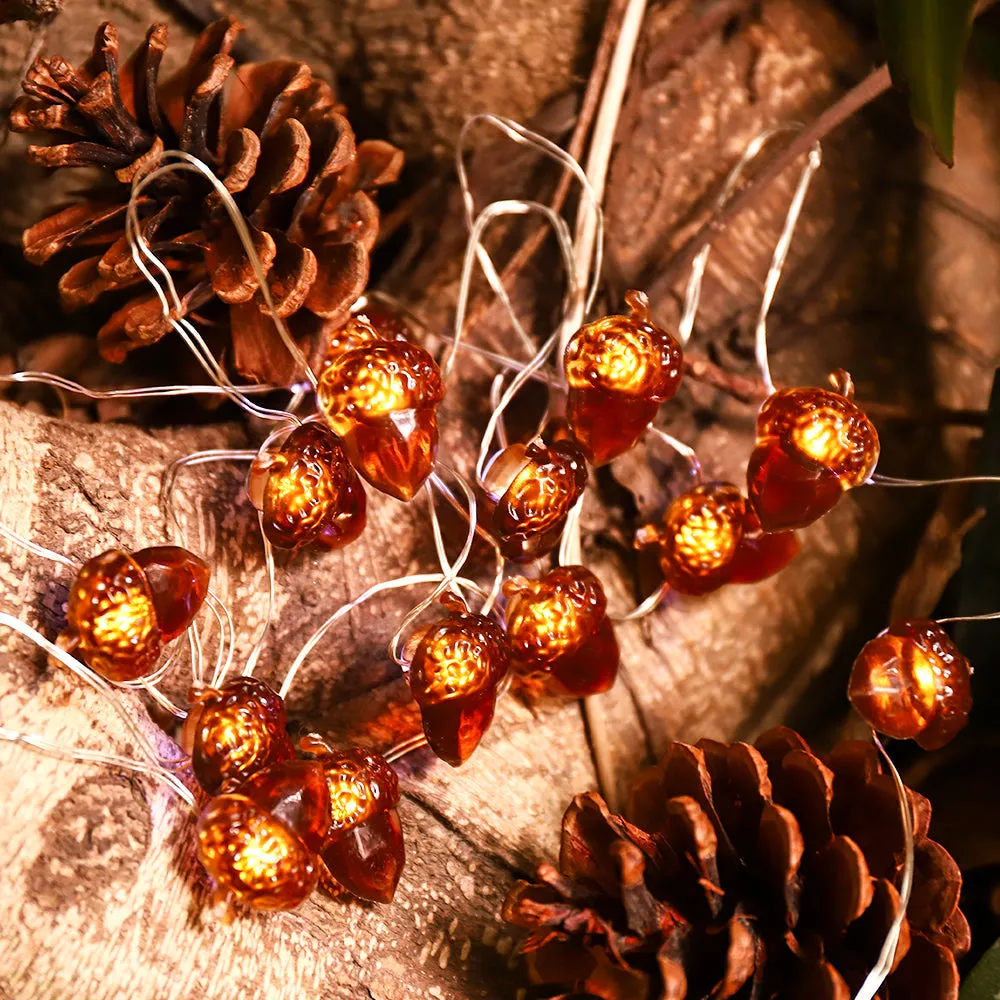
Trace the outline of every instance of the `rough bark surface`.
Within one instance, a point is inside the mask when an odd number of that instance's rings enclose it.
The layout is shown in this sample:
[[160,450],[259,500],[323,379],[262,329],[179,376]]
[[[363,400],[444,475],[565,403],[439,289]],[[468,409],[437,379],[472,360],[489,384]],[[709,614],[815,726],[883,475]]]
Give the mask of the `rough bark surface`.
[[[595,785],[579,709],[574,703],[545,709],[538,718],[507,698],[487,746],[459,773],[422,755],[403,766],[407,867],[397,900],[390,908],[349,904],[318,895],[294,914],[239,918],[231,927],[215,926],[203,911],[205,888],[193,850],[191,819],[171,793],[150,780],[36,755],[19,746],[0,746],[0,783],[11,825],[3,839],[0,892],[10,919],[0,941],[0,987],[16,998],[68,996],[83,985],[87,997],[287,996],[356,997],[365,989],[377,998],[494,996],[505,980],[509,941],[496,924],[496,910],[513,876],[553,853],[563,804],[578,789]],[[118,426],[85,427],[42,418],[5,403],[0,409],[0,443],[6,460],[0,495],[4,524],[46,546],[78,558],[114,546],[134,548],[164,540],[164,518],[156,500],[163,466],[182,453],[241,441],[238,428],[156,433]],[[280,618],[259,673],[276,684],[289,655],[334,606],[377,581],[416,567],[424,539],[417,512],[376,498],[361,547],[279,568],[277,602]],[[235,612],[239,657],[244,658],[265,615],[266,577],[252,510],[240,495],[242,471],[228,466],[187,476],[178,489],[185,537],[213,566],[213,587]],[[24,640],[1,637],[0,710],[4,724],[57,742],[136,756],[126,732],[101,698],[45,664]],[[377,685],[396,609],[373,603],[362,610],[307,663],[290,699],[291,712],[321,727],[325,709],[357,692],[356,674]],[[0,604],[42,628],[51,628],[53,595],[70,580],[68,570],[15,551],[0,561]]]

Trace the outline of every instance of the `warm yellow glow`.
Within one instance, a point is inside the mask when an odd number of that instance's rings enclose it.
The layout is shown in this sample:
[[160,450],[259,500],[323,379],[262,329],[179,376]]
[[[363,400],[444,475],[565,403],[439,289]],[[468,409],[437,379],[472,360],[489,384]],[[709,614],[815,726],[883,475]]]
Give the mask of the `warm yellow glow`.
[[792,427],[791,437],[794,444],[805,456],[826,467],[839,466],[849,458],[853,450],[852,442],[849,436],[849,424],[835,408],[823,406],[817,409]]
[[227,770],[239,772],[248,764],[257,759],[265,751],[264,742],[267,736],[262,730],[258,719],[243,709],[224,715],[212,713],[203,731],[203,744],[211,749],[214,754],[225,760]]
[[578,644],[582,637],[578,608],[571,595],[566,593],[555,593],[543,600],[521,601],[508,629],[516,636],[525,633],[534,637],[539,645],[544,645],[547,653],[558,654]]
[[351,352],[331,365],[321,378],[318,390],[318,397],[322,410],[335,433],[345,434],[352,420],[358,418],[377,419],[398,411],[413,408],[417,386],[411,373],[383,347],[375,346],[362,356],[360,351]]
[[155,626],[155,612],[150,601],[140,595],[134,595],[130,598],[95,616],[93,627],[93,637],[101,645],[134,644],[144,641]]
[[367,818],[372,808],[370,789],[359,773],[357,767],[344,765],[342,769],[337,771],[327,771],[326,777],[331,799],[332,826],[340,828],[353,826]]
[[241,875],[242,881],[252,887],[277,880],[282,864],[286,862],[290,854],[288,840],[278,828],[268,825],[258,827],[249,832],[244,842],[237,846],[232,862],[233,869]]
[[489,676],[489,668],[482,658],[483,654],[478,645],[465,637],[451,632],[432,637],[425,650],[422,663],[425,680],[424,689],[429,699],[438,700],[462,694],[470,693],[482,685]]
[[674,533],[674,556],[688,568],[698,570],[713,569],[726,563],[733,557],[738,541],[732,520],[720,517],[715,511],[702,507],[691,512]]
[[582,329],[571,344],[566,363],[567,378],[572,388],[583,388],[596,384],[604,389],[639,395],[649,390],[659,375],[660,354],[648,335],[632,321],[613,316],[595,322]]
[[916,685],[916,695],[929,709],[933,709],[938,696],[938,668],[920,652],[916,650],[911,663],[912,675]]

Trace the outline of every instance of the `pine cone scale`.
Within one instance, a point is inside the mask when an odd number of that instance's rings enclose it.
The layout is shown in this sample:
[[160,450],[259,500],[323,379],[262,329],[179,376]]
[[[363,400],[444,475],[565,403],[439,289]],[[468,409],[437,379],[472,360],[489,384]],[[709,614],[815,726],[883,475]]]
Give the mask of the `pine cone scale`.
[[[865,744],[843,744],[823,762],[796,733],[778,729],[763,735],[754,747],[705,741],[697,748],[673,743],[659,765],[642,776],[633,790],[631,824],[611,814],[597,796],[579,796],[566,813],[559,872],[542,871],[543,887],[522,882],[506,901],[504,917],[534,932],[523,945],[533,980],[618,1000],[628,997],[731,998],[738,1000],[850,1000],[875,964],[901,905],[893,880],[899,876],[902,820],[893,780]],[[969,948],[968,926],[957,905],[961,874],[943,848],[928,839],[929,807],[920,796],[910,795],[917,837],[913,896],[901,932],[890,979],[882,995],[897,1000],[956,1000],[956,957]],[[890,800],[897,816],[889,822]]]
[[[107,184],[90,192],[84,201],[37,224],[25,234],[25,257],[38,264],[65,250],[109,246],[108,256],[68,261],[60,287],[66,309],[101,303],[104,294],[133,295],[132,301],[117,302],[98,332],[99,349],[111,360],[123,360],[130,349],[158,340],[172,324],[141,286],[142,277],[127,263],[119,269],[124,210],[134,178],[158,163],[165,149],[180,145],[216,173],[249,223],[254,246],[277,309],[308,357],[320,343],[324,332],[344,320],[367,284],[380,219],[372,191],[397,177],[403,156],[392,145],[376,140],[358,145],[330,87],[301,62],[279,60],[236,67],[232,52],[241,27],[230,17],[206,27],[180,70],[161,81],[159,72],[166,44],[166,27],[154,26],[137,49],[120,65],[117,34],[110,24],[99,28],[91,57],[77,70],[57,57],[36,59],[10,117],[12,129],[48,131],[53,143],[29,148],[32,159],[49,166],[94,165],[113,172],[120,188],[109,196]],[[173,320],[199,309],[198,319],[232,340],[231,359],[244,376],[285,385],[301,374],[267,313],[258,277],[218,195],[200,176],[174,171],[146,186],[138,212],[147,240],[171,274],[181,301]]]

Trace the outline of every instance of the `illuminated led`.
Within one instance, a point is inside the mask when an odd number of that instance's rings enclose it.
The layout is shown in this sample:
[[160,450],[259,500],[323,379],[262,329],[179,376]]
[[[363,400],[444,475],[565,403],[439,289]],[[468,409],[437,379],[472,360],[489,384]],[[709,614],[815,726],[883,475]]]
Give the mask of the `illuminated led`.
[[945,745],[965,724],[972,704],[969,663],[938,624],[928,620],[908,620],[895,624],[865,645],[853,665],[848,691],[852,704],[873,729],[893,738],[914,738],[923,748],[932,749]]
[[747,477],[749,499],[764,529],[770,532],[805,527],[833,508],[844,492],[867,481],[874,470],[879,456],[879,442],[876,430],[862,410],[850,399],[840,393],[825,389],[807,387],[777,391],[765,400],[757,419],[756,442],[748,464]]
[[613,627],[606,614],[607,600],[598,578],[583,566],[556,567],[536,580],[514,577],[505,584],[507,633],[513,668],[524,680],[527,691],[539,685],[546,693],[582,697],[606,691],[615,683],[619,662],[619,651]]
[[316,395],[323,417],[331,429],[341,437],[352,466],[377,489],[403,500],[411,499],[433,469],[438,437],[436,412],[445,391],[437,366],[426,351],[405,341],[395,340],[363,345],[338,356],[321,375]]
[[205,869],[218,885],[244,903],[259,909],[276,910],[292,909],[306,899],[318,882],[319,872],[318,860],[297,835],[273,814],[244,795],[229,794],[213,798],[201,813],[197,828],[198,855]]
[[409,674],[411,691],[420,709],[424,731],[429,744],[438,756],[455,766],[464,762],[477,746],[492,720],[499,684],[508,671],[509,651],[505,634],[496,622],[485,616],[469,613],[460,599],[446,596],[445,602],[454,612],[437,625],[429,626],[412,638],[409,646],[413,651]]

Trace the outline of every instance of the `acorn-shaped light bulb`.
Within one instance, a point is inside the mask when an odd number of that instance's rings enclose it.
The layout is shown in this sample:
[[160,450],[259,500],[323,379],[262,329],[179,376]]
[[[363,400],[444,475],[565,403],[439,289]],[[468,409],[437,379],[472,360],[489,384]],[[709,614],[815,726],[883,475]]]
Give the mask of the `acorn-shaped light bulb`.
[[243,783],[258,771],[294,757],[294,750],[286,730],[286,714],[283,699],[264,682],[256,678],[240,676],[231,680],[218,689],[206,688],[196,691],[182,734],[183,747],[191,756],[193,771],[201,787],[210,795],[239,790]]
[[437,410],[445,391],[437,365],[426,351],[403,340],[372,342],[340,354],[321,374],[317,391],[319,407],[329,427],[342,439],[352,466],[377,489],[404,501],[413,498],[433,469],[438,439]]
[[505,583],[507,636],[510,647],[512,668],[521,676],[540,675],[547,693],[580,697],[601,693],[613,687],[619,666],[619,649],[612,624],[606,613],[607,600],[599,579],[583,566],[556,567],[537,580],[515,577]]
[[176,638],[188,628],[201,607],[208,590],[209,568],[199,557],[178,546],[159,546],[140,550],[132,555],[119,550],[111,550],[90,559],[81,567],[70,589],[66,630],[60,638],[60,645],[73,653],[100,675],[113,682],[131,681],[147,676],[155,670],[164,644]]
[[364,529],[366,517],[366,496],[358,475],[352,467],[338,438],[325,425],[312,421],[300,425],[255,458],[247,481],[251,503],[263,513],[263,532],[276,548],[295,549],[313,542],[331,548],[341,547],[358,538]]
[[321,849],[323,863],[338,882],[355,896],[373,902],[392,902],[405,862],[405,846],[397,808],[400,798],[398,779],[390,764],[377,752],[357,747],[336,750],[312,733],[301,740],[301,750],[316,756],[328,787],[331,808],[330,821]]
[[540,438],[526,444],[513,444],[499,452],[485,472],[483,479],[488,502],[487,514],[492,531],[505,557],[515,561],[527,562],[548,554],[558,543],[570,511],[583,493],[588,477],[584,455],[572,441],[563,440],[547,446]]
[[667,508],[661,525],[646,526],[636,534],[637,547],[653,544],[657,545],[660,565],[664,578],[671,588],[682,594],[696,596],[706,594],[718,589],[730,580],[732,566],[743,535],[746,510],[745,501],[738,488],[728,483],[712,483],[698,486],[676,497]]
[[460,766],[477,747],[493,718],[499,685],[509,669],[509,650],[503,629],[491,618],[469,612],[464,602],[455,595],[447,594],[440,601],[451,613],[441,621],[417,631],[407,644],[406,656],[410,656],[409,680],[412,693],[420,709],[423,729],[429,745],[437,756],[453,766]]
[[590,462],[600,466],[630,450],[644,434],[660,405],[675,394],[682,378],[683,359],[681,347],[669,333],[651,322],[647,297],[642,292],[631,290],[625,296],[629,314],[606,316],[582,327],[567,344],[563,365],[568,385],[567,420],[574,438]]
[[849,682],[848,695],[854,707],[874,730],[892,738],[913,739],[924,749],[936,749],[948,743],[966,723],[971,709],[971,666],[941,626],[932,620],[915,619],[897,622],[864,646],[854,663]]
[[214,797],[201,812],[196,830],[198,856],[205,869],[218,887],[244,904],[263,910],[288,910],[300,905],[311,893],[318,882],[320,870],[318,857],[284,820],[246,795],[231,793]]
[[795,388],[775,392],[764,402],[756,422],[756,443],[747,468],[748,497],[765,532],[803,528],[831,510],[844,492],[865,482],[875,469],[879,455],[879,439],[874,425],[852,399],[853,387],[848,373],[839,370],[831,376],[841,391],[818,388]]

